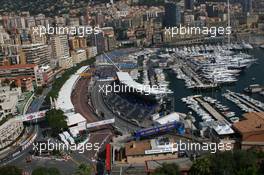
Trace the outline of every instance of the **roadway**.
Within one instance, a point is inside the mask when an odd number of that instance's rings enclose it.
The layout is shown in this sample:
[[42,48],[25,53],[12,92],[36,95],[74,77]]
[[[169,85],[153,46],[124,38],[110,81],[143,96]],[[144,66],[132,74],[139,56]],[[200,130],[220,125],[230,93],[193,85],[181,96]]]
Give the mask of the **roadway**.
[[39,111],[39,110],[42,105],[44,101],[46,96],[51,89],[51,86],[47,88],[44,88],[44,89],[41,95],[40,95],[32,101],[32,102],[27,111],[27,113],[31,113]]
[[[15,165],[23,169],[27,172],[32,172],[32,170],[38,166],[51,167],[56,167],[60,170],[62,174],[73,174],[76,169],[80,163],[88,163],[94,165],[94,167],[102,167],[99,169],[103,169],[102,162],[97,161],[99,156],[105,149],[105,144],[109,143],[112,139],[113,135],[112,127],[108,126],[103,127],[96,127],[96,131],[90,133],[90,138],[88,142],[94,144],[96,143],[100,146],[99,150],[94,149],[89,151],[85,149],[84,153],[79,153],[78,151],[72,152],[70,154],[71,159],[66,161],[60,161],[52,159],[44,159],[42,158],[34,159],[29,163],[26,162],[26,158],[31,155],[29,153],[33,148],[32,144],[26,149],[16,156],[5,160],[7,161],[1,162],[4,164],[8,163],[9,164]],[[88,88],[89,78],[81,78],[77,83],[76,88],[73,90],[71,98],[75,108],[75,111],[81,114],[86,118],[87,122],[94,122],[98,121],[98,118],[91,107],[88,104]],[[43,93],[33,100],[27,112],[29,113],[39,111],[40,108],[46,96],[50,89],[51,88],[44,89]],[[39,140],[43,139],[43,134],[42,136],[41,129],[36,125],[34,126],[38,129],[37,134],[37,139]]]
[[60,161],[52,159],[38,158],[32,158],[32,161],[27,163],[26,158],[31,155],[28,152],[34,149],[32,145],[30,147],[25,150],[25,152],[18,157],[9,164],[17,166],[23,169],[23,171],[27,172],[31,174],[33,170],[37,167],[44,167],[48,168],[55,167],[60,170],[61,174],[66,175],[70,175],[74,174],[78,166],[74,161],[70,160],[62,160]]
[[[5,153],[6,155],[2,161],[1,160],[1,164],[6,164],[16,162],[16,159],[24,159],[28,156],[29,156],[28,152],[30,151],[30,147],[22,151],[18,154],[15,156],[12,155],[20,150],[20,147],[16,146],[12,146],[10,150],[9,149],[7,153]],[[27,113],[31,113],[39,111],[40,108],[43,103],[46,96],[51,89],[51,87],[44,89],[41,95],[34,99],[30,105],[27,110]],[[19,142],[21,143],[27,139],[37,133],[37,138],[41,135],[40,128],[39,129],[38,125],[30,125],[27,129],[26,127],[26,132],[23,136]],[[19,167],[20,165],[19,162],[16,163]],[[24,167],[25,166],[20,166],[22,167]],[[21,140],[24,139],[26,139],[25,140]]]
[[88,123],[90,122],[94,122],[98,121],[98,117],[96,116],[95,115],[88,103],[88,87],[89,79],[87,78],[81,78],[77,83],[72,93],[71,99],[75,109],[75,111],[79,113],[85,117]]
[[[104,151],[105,149],[105,144],[110,142],[114,134],[113,133],[112,127],[108,125],[109,126],[104,126],[94,128],[97,130],[94,132],[90,132],[90,138],[88,142],[93,144],[97,143],[100,145],[100,149],[98,150],[85,151],[84,153],[80,153],[74,152],[71,154],[72,158],[75,162],[82,163],[80,162],[93,163],[99,163],[97,162],[98,158],[98,155]],[[85,117],[88,123],[93,122],[99,121],[100,120],[93,110],[93,109],[88,103],[89,99],[88,90],[88,86],[90,81],[89,78],[81,78],[77,83],[74,90],[73,90],[71,98],[74,105],[75,111]]]
[[[16,160],[12,161],[12,163],[24,168],[27,172],[31,172],[37,166],[56,167],[60,170],[62,174],[73,174],[76,169],[80,163],[89,163],[95,167],[101,163],[97,161],[99,155],[104,149],[106,143],[109,143],[112,138],[113,134],[111,128],[112,127],[97,127],[96,132],[90,132],[90,138],[88,142],[92,144],[98,143],[101,149],[97,150],[85,150],[83,153],[79,153],[79,151],[73,151],[69,152],[71,159],[66,161],[61,161],[49,159],[48,160],[42,159],[35,159],[30,163],[26,163],[26,158],[31,154],[27,153],[32,150],[32,146],[25,150]],[[75,107],[75,111],[81,114],[86,118],[87,122],[94,122],[98,121],[98,118],[93,111],[93,110],[88,104],[88,88],[89,78],[81,78],[77,83],[72,93],[71,100]],[[37,98],[33,101],[28,111],[29,112],[34,112],[38,111],[44,101],[45,97],[49,90],[44,90],[42,94]],[[39,130],[38,139],[44,138]]]
[[[70,160],[64,161],[60,161],[52,159],[45,159],[37,158],[39,159],[34,158],[33,157],[31,162],[26,162],[26,158],[32,155],[29,152],[33,150],[33,145],[30,145],[29,147],[22,151],[16,156],[6,160],[3,164],[8,164],[17,166],[23,169],[23,171],[30,173],[37,167],[41,166],[44,167],[55,167],[59,169],[62,174],[68,175],[72,175],[75,171],[77,167],[77,166],[74,162]],[[46,96],[51,89],[51,87],[44,89],[41,95],[34,99],[31,104],[27,111],[27,113],[38,112]],[[32,126],[31,124],[30,128],[35,128],[37,133],[37,139],[41,140],[43,137],[41,130],[41,128],[36,125]],[[33,134],[36,132],[32,133]]]

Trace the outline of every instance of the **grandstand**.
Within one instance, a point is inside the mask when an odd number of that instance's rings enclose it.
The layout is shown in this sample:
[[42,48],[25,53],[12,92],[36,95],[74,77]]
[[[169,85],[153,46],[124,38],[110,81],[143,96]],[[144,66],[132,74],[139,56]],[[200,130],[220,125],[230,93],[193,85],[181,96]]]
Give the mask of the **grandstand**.
[[154,126],[149,128],[145,128],[137,131],[134,133],[135,138],[138,139],[151,136],[157,136],[159,134],[165,133],[174,130],[176,130],[178,134],[183,135],[185,132],[185,128],[184,123],[176,121],[172,122],[161,125]]
[[156,98],[160,98],[165,95],[168,94],[172,93],[173,92],[157,87],[156,88],[147,86],[139,83],[133,80],[129,73],[125,72],[117,72],[117,76],[120,83],[121,84],[123,84],[128,87],[131,88],[135,89],[136,92],[142,92],[143,90],[144,95],[148,95],[150,96],[154,95]]
[[103,95],[105,102],[111,110],[119,116],[122,117],[127,120],[133,120],[135,119],[139,121],[142,121],[146,119],[150,119],[151,115],[156,112],[159,108],[158,104],[152,103],[148,103],[147,101],[143,101],[138,99],[132,95],[129,96],[127,93],[126,96],[118,94],[112,93],[108,95]]

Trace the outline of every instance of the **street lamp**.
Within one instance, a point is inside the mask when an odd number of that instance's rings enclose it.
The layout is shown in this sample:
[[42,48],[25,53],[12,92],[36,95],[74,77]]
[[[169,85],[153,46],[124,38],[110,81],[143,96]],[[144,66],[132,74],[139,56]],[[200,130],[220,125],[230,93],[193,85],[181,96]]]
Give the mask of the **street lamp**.
[[[187,119],[191,122],[191,142],[193,142],[193,118],[192,113],[190,110],[187,115]],[[195,154],[195,150],[192,150],[192,153],[194,160],[196,156]]]
[[187,119],[192,123],[190,123],[191,127],[191,138],[193,142],[193,124],[192,126],[193,120],[192,113],[190,110],[187,115]]

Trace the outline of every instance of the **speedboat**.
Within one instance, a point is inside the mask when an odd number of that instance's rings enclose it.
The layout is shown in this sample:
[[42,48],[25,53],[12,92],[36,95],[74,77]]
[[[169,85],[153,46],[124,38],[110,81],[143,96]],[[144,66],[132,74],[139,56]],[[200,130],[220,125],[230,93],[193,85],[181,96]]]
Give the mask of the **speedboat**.
[[248,43],[242,42],[242,47],[245,49],[253,49],[253,46],[252,45]]
[[230,121],[233,123],[239,122],[239,117],[234,117],[230,118]]

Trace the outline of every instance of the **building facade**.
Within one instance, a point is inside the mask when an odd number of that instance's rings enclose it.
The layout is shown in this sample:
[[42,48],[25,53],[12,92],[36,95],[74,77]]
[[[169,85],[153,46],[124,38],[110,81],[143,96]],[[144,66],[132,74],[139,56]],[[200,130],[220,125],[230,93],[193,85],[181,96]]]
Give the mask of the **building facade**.
[[11,118],[13,119],[10,119],[6,122],[0,126],[0,149],[4,148],[8,146],[14,142],[16,141],[16,140],[22,132],[24,127],[22,121],[16,120],[15,118]]

